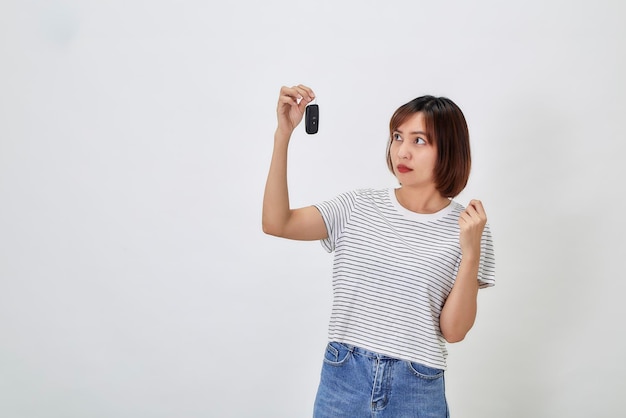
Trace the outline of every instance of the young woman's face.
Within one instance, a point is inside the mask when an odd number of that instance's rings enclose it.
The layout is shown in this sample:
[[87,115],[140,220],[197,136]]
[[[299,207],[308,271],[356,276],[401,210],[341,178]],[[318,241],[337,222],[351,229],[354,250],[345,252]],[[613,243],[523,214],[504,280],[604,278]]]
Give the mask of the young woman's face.
[[435,186],[433,174],[437,158],[437,149],[431,138],[427,137],[424,116],[420,111],[409,118],[392,133],[392,141],[390,147],[390,156],[393,166],[393,171],[398,180],[403,187],[431,187]]

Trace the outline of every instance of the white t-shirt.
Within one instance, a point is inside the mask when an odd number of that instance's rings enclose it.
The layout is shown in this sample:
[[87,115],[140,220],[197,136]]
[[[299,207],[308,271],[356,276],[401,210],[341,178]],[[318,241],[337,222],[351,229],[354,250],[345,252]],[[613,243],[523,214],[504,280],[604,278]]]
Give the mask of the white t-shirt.
[[[358,346],[375,352],[441,369],[446,369],[446,341],[441,335],[439,320],[442,307],[453,286],[461,259],[458,219],[464,207],[453,200],[446,208],[432,214],[421,214],[409,211],[398,203],[393,189],[374,190],[366,189],[344,193],[332,200],[315,205],[322,214],[329,236],[320,242],[328,252],[335,251],[333,269],[333,302],[329,328],[329,340]],[[478,280],[481,288],[495,285],[494,253],[490,230],[487,224],[483,232]]]

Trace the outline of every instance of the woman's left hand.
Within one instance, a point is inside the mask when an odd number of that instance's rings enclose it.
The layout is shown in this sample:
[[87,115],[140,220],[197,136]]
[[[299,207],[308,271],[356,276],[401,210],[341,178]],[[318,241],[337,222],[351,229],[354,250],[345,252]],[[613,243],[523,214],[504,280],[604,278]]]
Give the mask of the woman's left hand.
[[460,229],[460,245],[463,258],[472,258],[479,259],[480,255],[481,243],[482,234],[487,221],[487,217],[481,201],[475,199],[470,201],[465,210],[461,213],[458,221]]

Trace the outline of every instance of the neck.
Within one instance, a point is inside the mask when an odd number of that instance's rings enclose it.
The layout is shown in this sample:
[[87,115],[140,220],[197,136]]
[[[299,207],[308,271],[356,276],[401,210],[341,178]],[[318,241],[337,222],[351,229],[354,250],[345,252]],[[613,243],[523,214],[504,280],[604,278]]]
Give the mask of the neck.
[[436,189],[428,190],[409,188],[403,186],[395,190],[396,197],[401,206],[413,212],[427,214],[435,213],[450,205],[450,200],[439,193]]

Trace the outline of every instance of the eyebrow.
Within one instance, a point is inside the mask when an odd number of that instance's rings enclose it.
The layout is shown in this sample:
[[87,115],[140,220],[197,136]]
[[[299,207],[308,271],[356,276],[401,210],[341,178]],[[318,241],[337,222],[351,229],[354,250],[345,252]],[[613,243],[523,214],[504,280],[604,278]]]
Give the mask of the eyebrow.
[[[425,132],[421,131],[413,131],[408,133],[411,135],[420,135],[427,136],[429,135]],[[398,129],[396,129],[393,131],[401,134],[403,134],[405,133]]]

